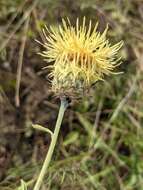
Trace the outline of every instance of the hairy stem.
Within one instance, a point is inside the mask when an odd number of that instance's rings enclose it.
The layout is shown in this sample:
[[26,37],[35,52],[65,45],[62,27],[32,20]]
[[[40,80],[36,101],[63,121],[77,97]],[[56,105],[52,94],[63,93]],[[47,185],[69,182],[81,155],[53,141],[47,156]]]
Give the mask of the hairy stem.
[[34,190],[39,190],[43,181],[45,175],[47,171],[47,169],[51,160],[53,153],[57,140],[57,139],[59,132],[61,124],[63,119],[64,113],[68,105],[68,103],[66,99],[61,99],[61,104],[57,120],[54,132],[52,136],[52,138],[50,146],[48,151],[44,162],[40,173],[38,178],[34,187]]

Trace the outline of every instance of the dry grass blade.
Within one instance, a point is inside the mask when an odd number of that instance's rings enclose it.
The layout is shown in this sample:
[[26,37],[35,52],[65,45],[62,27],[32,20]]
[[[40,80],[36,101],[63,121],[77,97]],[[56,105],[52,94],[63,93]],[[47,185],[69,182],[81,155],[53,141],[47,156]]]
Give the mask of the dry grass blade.
[[17,31],[29,16],[37,4],[38,2],[38,0],[35,0],[28,10],[26,11],[21,19],[17,24],[13,30],[10,34],[8,38],[5,40],[3,42],[0,47],[0,52],[5,48],[11,39],[15,34]]
[[18,108],[20,105],[20,97],[19,99],[20,87],[21,76],[22,70],[23,58],[25,46],[27,37],[27,33],[29,25],[30,16],[29,16],[26,21],[24,26],[24,30],[23,33],[21,45],[19,53],[18,65],[17,70],[16,85],[15,99],[15,103]]

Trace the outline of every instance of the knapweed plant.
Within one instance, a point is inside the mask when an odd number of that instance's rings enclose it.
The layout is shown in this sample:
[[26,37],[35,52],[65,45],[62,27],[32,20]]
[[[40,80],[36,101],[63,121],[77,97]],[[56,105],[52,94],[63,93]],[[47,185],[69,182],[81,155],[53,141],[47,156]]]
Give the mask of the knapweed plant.
[[74,27],[69,20],[62,20],[62,25],[56,28],[52,27],[48,28],[46,27],[42,30],[45,37],[45,41],[42,44],[44,48],[44,51],[42,51],[41,55],[49,64],[47,67],[50,71],[49,77],[51,81],[51,89],[55,95],[60,98],[61,104],[55,128],[54,132],[50,131],[49,129],[43,128],[38,125],[32,125],[35,127],[41,129],[50,133],[51,137],[51,141],[50,146],[39,176],[35,185],[34,190],[39,190],[43,181],[45,174],[48,170],[48,166],[49,166],[56,143],[62,121],[65,111],[69,103],[69,99],[71,100],[74,98],[82,97],[84,93],[88,90],[98,81],[104,79],[104,75],[108,75],[113,73],[114,68],[120,64],[120,62],[117,54],[122,45],[122,42],[112,45],[106,37],[108,26],[106,28],[103,33],[97,31],[98,23],[93,28],[91,20],[86,25],[86,20],[84,17],[82,23],[83,24],[79,25],[79,20],[78,18]]

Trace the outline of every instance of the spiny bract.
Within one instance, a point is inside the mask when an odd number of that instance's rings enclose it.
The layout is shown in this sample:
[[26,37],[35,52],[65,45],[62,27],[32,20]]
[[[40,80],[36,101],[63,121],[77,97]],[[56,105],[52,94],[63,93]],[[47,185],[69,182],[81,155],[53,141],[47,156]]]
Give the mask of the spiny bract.
[[52,84],[52,89],[56,94],[61,95],[66,95],[70,96],[75,93],[83,91],[88,88],[97,81],[103,79],[104,74],[108,75],[113,72],[113,70],[119,63],[117,56],[118,51],[122,45],[122,41],[112,46],[106,37],[108,25],[102,34],[97,31],[98,23],[92,30],[92,23],[90,20],[88,26],[86,26],[85,17],[83,19],[82,25],[79,25],[79,19],[77,19],[75,28],[70,22],[67,18],[67,23],[63,18],[62,22],[62,26],[56,28],[52,27],[43,29],[43,32],[45,37],[45,41],[42,45],[44,46],[45,50],[41,54],[47,62],[53,62],[53,64],[47,67],[51,67],[51,71],[50,75]]

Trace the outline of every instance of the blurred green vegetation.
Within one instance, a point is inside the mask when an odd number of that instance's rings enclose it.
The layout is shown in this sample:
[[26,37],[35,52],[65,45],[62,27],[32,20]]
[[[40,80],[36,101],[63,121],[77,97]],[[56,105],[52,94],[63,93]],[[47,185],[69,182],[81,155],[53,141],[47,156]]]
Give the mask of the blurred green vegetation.
[[[112,39],[113,43],[120,40],[125,41],[121,53],[123,63],[117,70],[125,72],[120,75],[114,75],[107,77],[104,83],[102,82],[97,83],[96,88],[92,90],[90,97],[84,97],[83,100],[72,105],[67,112],[62,127],[59,139],[52,163],[48,171],[43,185],[43,189],[60,190],[143,190],[143,87],[143,24],[143,0],[80,0],[76,1],[68,0],[7,0],[0,0],[0,132],[0,190],[16,190],[20,185],[20,179],[23,179],[31,188],[37,175],[48,148],[50,141],[50,137],[46,134],[33,130],[30,123],[38,123],[53,129],[58,111],[59,103],[52,95],[47,77],[47,73],[41,69],[47,64],[37,54],[41,49],[34,39],[42,39],[41,29],[44,24],[48,25],[55,25],[61,22],[61,18],[69,17],[74,24],[77,17],[81,18],[85,15],[89,19],[99,22],[99,30],[103,30],[108,22],[109,26],[108,37]],[[20,58],[22,58],[22,70],[20,86],[20,106],[16,108],[15,98],[17,79],[17,69],[20,62]],[[24,51],[22,51],[22,46],[25,40]],[[26,25],[27,23],[28,29],[26,30]]]

